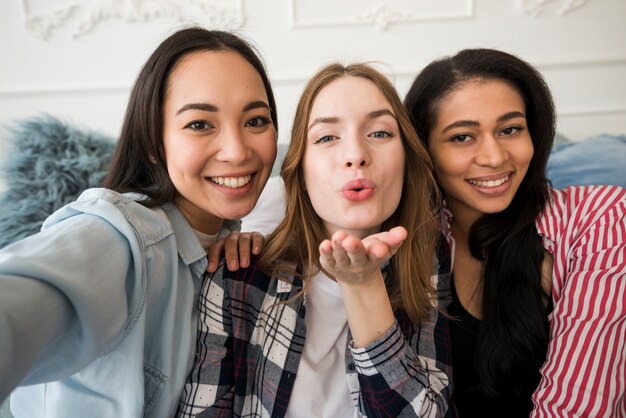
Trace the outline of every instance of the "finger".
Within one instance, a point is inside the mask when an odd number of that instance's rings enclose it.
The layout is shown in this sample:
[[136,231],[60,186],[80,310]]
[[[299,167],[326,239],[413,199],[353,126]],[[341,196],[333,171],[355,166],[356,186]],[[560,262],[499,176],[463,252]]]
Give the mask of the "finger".
[[378,239],[373,239],[369,244],[367,248],[367,253],[370,258],[374,260],[380,261],[384,261],[390,258],[392,254],[390,246],[385,242]]
[[219,263],[221,257],[224,249],[224,245],[225,239],[220,239],[210,246],[207,250],[207,256],[208,262],[207,271],[211,273],[215,272],[217,270]]
[[260,254],[264,244],[265,239],[264,235],[258,232],[252,232],[252,254],[256,255]]
[[330,240],[325,240],[320,244],[319,249],[320,255],[319,259],[321,264],[325,269],[329,269],[335,267],[335,260],[332,254],[332,245]]
[[333,234],[331,239],[332,251],[332,255],[335,261],[335,265],[348,265],[350,261],[345,249],[343,247],[343,241],[347,238],[347,234],[342,231],[338,231]]
[[388,231],[379,233],[368,237],[364,240],[367,248],[370,244],[376,241],[382,242],[389,246],[389,248],[393,255],[397,250],[407,237],[407,230],[403,227],[399,226],[392,229]]
[[391,229],[388,233],[386,243],[391,247],[395,249],[399,248],[404,241],[408,235],[406,228],[398,226]]
[[390,230],[384,237],[381,241],[385,243],[388,249],[386,249],[389,253],[389,257],[393,256],[397,252],[399,248],[407,237],[407,230],[403,227],[395,227]]
[[238,242],[239,262],[241,267],[244,268],[248,267],[250,263],[251,248],[252,234],[250,233],[242,233],[239,238]]
[[342,245],[343,248],[346,252],[351,264],[365,264],[368,260],[368,255],[367,250],[363,244],[361,240],[353,236],[349,236],[343,240]]
[[236,271],[239,267],[239,241],[241,234],[237,232],[232,232],[226,237],[225,242],[225,257],[228,269],[231,271]]

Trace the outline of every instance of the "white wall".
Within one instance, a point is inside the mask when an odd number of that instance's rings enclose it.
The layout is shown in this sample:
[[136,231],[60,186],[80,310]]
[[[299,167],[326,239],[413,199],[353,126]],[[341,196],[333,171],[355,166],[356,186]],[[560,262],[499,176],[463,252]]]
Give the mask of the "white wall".
[[12,121],[46,112],[114,136],[119,130],[129,89],[142,63],[164,37],[185,22],[193,21],[214,28],[234,30],[255,42],[266,61],[278,101],[280,120],[280,141],[287,141],[295,104],[304,82],[321,65],[330,61],[374,60],[382,62],[403,96],[416,72],[431,60],[467,47],[494,47],[517,54],[539,67],[553,89],[559,114],[558,129],[574,141],[599,133],[626,133],[626,0],[247,0],[99,0],[2,0],[0,11],[0,153],[7,134],[5,129]]

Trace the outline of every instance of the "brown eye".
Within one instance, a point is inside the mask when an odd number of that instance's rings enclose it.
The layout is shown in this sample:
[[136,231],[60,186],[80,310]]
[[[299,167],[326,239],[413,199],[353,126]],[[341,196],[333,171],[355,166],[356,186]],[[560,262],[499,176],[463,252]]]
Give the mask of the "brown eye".
[[193,121],[186,125],[185,128],[190,129],[193,131],[204,131],[212,128],[213,126],[207,122],[205,121]]
[[246,126],[256,128],[262,127],[268,124],[269,123],[269,119],[265,117],[258,116],[251,119],[246,122]]
[[508,127],[502,130],[501,133],[506,136],[512,135],[522,130],[520,127],[517,127],[513,126],[515,127]]
[[456,142],[463,143],[467,142],[472,139],[471,136],[463,134],[459,135],[457,135],[452,138],[452,141]]

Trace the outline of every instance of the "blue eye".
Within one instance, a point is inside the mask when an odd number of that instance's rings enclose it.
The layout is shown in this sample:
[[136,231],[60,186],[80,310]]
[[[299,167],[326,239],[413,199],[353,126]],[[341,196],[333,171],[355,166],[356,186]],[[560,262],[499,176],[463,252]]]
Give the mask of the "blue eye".
[[337,138],[331,135],[325,135],[319,138],[314,142],[315,144],[320,143],[325,143],[330,142],[336,139]]
[[382,139],[387,138],[393,136],[391,132],[384,130],[379,130],[381,131],[376,131],[368,135],[369,137],[378,139]]
[[246,122],[246,126],[256,128],[262,127],[267,125],[271,121],[267,118],[262,116],[259,116],[252,118]]

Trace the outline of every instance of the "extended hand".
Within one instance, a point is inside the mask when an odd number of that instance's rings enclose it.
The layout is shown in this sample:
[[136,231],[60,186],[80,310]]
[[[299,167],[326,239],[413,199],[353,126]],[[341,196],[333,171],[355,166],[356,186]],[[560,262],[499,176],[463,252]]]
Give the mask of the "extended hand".
[[380,274],[380,266],[394,255],[407,236],[407,230],[403,227],[395,227],[388,231],[370,235],[362,240],[343,231],[338,231],[334,233],[330,240],[325,240],[319,245],[320,257],[320,262],[323,268],[339,282],[345,284],[353,284],[362,283]]

